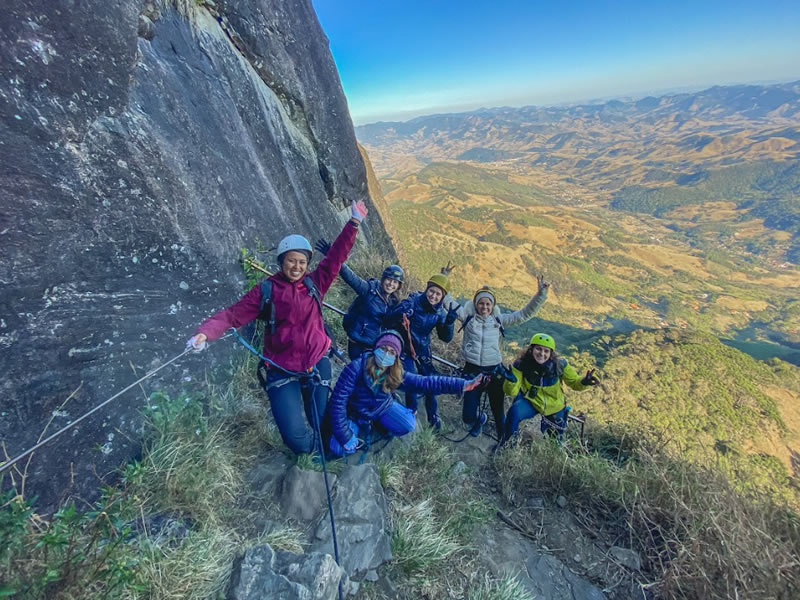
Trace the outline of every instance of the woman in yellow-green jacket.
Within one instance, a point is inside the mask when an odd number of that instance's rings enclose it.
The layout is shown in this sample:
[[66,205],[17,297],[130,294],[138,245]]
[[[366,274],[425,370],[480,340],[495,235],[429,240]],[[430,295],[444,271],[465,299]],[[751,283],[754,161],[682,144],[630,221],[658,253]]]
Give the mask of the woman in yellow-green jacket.
[[567,360],[557,355],[554,339],[547,334],[537,333],[531,339],[529,346],[512,365],[512,370],[517,380],[504,383],[504,393],[515,398],[506,416],[504,437],[499,444],[504,444],[517,434],[521,421],[531,418],[538,414],[542,414],[541,432],[556,436],[560,440],[566,428],[567,420],[566,400],[562,387],[562,382],[578,392],[599,383],[592,368],[582,379]]

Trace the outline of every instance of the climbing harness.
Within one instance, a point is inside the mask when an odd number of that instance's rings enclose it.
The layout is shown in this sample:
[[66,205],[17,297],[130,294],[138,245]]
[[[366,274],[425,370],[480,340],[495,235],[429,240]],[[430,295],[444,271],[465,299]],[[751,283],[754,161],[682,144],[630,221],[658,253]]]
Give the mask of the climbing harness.
[[[312,419],[314,422],[315,434],[322,466],[332,533],[332,540],[334,551],[334,558],[337,564],[341,566],[335,524],[335,519],[332,504],[325,452],[318,409],[313,397],[314,392],[312,389],[311,396]],[[315,366],[307,372],[299,372],[288,370],[269,358],[260,353],[240,335],[236,329],[232,328],[231,335],[252,353],[262,360],[290,376],[283,382],[311,380],[313,386],[320,386],[326,387],[328,398],[331,390],[329,380],[323,380]],[[339,599],[343,599],[342,583],[340,579],[338,591]]]
[[0,474],[7,470],[22,459],[26,457],[77,425],[84,420],[142,382],[156,374],[157,372],[181,358],[193,350],[188,347],[186,350],[146,374],[120,391],[82,415],[61,429],[57,431],[14,458],[0,465]]

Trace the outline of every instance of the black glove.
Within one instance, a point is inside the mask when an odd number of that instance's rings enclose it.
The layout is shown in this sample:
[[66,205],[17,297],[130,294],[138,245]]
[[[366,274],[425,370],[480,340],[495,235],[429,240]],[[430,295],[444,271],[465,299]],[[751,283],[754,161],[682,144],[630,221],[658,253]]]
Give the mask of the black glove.
[[445,323],[448,326],[452,324],[457,320],[458,316],[458,308],[456,307],[448,311],[446,316]]
[[327,254],[331,247],[331,244],[327,240],[323,239],[318,239],[315,245],[315,249],[324,255],[328,255]]
[[590,369],[585,376],[581,381],[581,385],[591,386],[595,386],[600,383],[599,379],[595,375],[595,369]]
[[506,367],[503,363],[499,363],[495,368],[492,374],[493,376],[504,379],[512,383],[517,383],[517,378],[510,367]]

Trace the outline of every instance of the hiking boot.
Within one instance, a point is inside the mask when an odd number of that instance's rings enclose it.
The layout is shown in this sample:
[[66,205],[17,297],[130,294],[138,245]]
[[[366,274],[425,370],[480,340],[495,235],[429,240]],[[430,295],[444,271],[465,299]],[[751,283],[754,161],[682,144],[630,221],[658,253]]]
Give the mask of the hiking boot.
[[481,435],[483,426],[487,420],[487,416],[485,412],[481,412],[478,420],[472,428],[469,433],[472,437],[478,437]]
[[438,414],[435,413],[429,417],[429,423],[432,428],[437,432],[441,431],[442,423],[440,418]]

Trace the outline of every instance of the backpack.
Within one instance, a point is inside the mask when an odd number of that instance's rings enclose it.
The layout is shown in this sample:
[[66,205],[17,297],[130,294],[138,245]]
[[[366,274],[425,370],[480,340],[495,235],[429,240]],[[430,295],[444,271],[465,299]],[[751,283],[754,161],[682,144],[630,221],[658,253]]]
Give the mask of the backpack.
[[343,317],[342,324],[344,330],[349,333],[353,328],[355,326],[357,317],[362,311],[362,305],[364,300],[361,296],[357,296],[349,306],[346,313]]
[[[261,298],[258,319],[265,321],[265,335],[274,335],[276,328],[276,322],[273,308],[272,295],[273,282],[268,279],[261,282]],[[309,295],[315,300],[321,315],[322,315],[322,299],[318,289],[309,274],[303,277],[303,283],[309,291]],[[322,319],[325,326],[326,334],[328,331],[327,325]]]
[[[497,315],[492,315],[496,321],[499,326],[499,330],[502,337],[505,338],[504,330],[504,326],[503,328],[501,320]],[[459,333],[463,331],[469,322],[473,319],[475,315],[469,315],[464,321],[461,327],[458,331]]]

